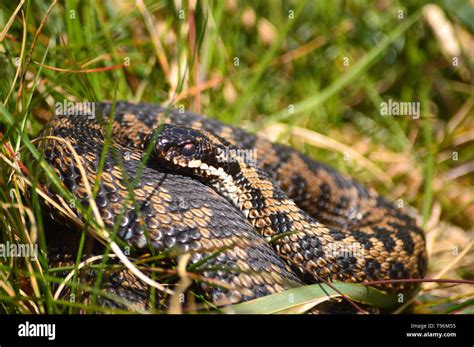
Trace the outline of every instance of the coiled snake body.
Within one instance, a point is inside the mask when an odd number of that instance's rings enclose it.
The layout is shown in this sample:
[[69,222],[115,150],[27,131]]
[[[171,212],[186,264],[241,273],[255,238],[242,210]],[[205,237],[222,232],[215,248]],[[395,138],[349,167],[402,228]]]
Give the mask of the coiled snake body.
[[[58,115],[48,123],[42,134],[45,139],[44,154],[64,184],[84,205],[88,204],[89,196],[84,179],[97,191],[95,200],[105,225],[110,228],[117,227],[118,236],[137,250],[147,251],[151,247],[157,252],[173,249],[180,254],[191,253],[190,264],[198,264],[205,282],[199,283],[204,296],[216,303],[240,302],[320,280],[355,282],[423,277],[426,270],[426,256],[424,234],[411,217],[362,185],[284,145],[275,144],[237,128],[191,113],[168,110],[156,105],[117,102],[114,117],[110,116],[112,104],[98,103],[95,117],[75,113]],[[112,143],[104,157],[103,170],[97,187],[96,180],[109,120],[111,124]],[[388,291],[409,292],[414,288],[412,284],[398,283],[377,286]],[[87,179],[81,175],[71,149],[76,152],[87,173]],[[141,165],[142,157],[149,154],[148,159]]]

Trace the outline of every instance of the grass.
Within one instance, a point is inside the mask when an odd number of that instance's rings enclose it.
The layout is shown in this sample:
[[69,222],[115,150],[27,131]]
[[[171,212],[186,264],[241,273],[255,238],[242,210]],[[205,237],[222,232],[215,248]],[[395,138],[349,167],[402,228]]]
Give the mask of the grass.
[[[58,2],[39,0],[0,4],[0,210],[0,240],[32,244],[38,241],[40,255],[37,260],[0,257],[0,313],[116,312],[117,311],[54,298],[54,283],[62,281],[61,271],[72,271],[82,266],[79,256],[73,268],[49,269],[45,234],[49,225],[40,201],[45,199],[38,187],[38,174],[45,171],[67,202],[75,199],[59,183],[52,169],[40,160],[40,167],[34,167],[28,157],[41,158],[32,141],[53,113],[56,102],[72,101],[129,100],[163,104],[198,112],[248,129],[290,145],[356,178],[394,201],[417,211],[427,235],[430,264],[428,277],[461,280],[474,280],[472,240],[474,221],[474,139],[473,38],[474,8],[466,2],[454,7],[450,1],[437,2],[453,29],[452,38],[436,34],[442,23],[429,24],[434,10],[421,1],[293,2],[263,1],[184,1],[181,9],[173,1],[70,1]],[[413,301],[396,312],[435,313],[472,312],[474,287],[468,284],[425,283]],[[380,103],[389,99],[421,103],[421,118],[380,116]],[[166,284],[179,278],[178,269],[167,269],[159,254],[134,264],[140,270],[155,269],[151,280]],[[65,285],[80,298],[83,294],[102,295],[100,275],[93,286],[83,286],[77,270]],[[88,231],[107,244],[114,240],[113,231],[105,229],[91,206],[88,221]],[[85,267],[101,273],[112,266],[106,256]],[[87,244],[85,229],[78,239],[83,249]],[[453,57],[449,47],[452,42],[457,43],[458,54]],[[116,239],[114,249],[118,252],[123,245]],[[261,312],[257,302],[251,309]],[[157,306],[160,294],[156,289]]]

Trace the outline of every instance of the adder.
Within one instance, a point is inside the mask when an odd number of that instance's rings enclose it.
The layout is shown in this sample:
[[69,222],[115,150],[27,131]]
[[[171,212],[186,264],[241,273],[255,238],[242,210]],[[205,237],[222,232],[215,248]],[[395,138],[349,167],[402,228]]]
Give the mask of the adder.
[[[426,272],[427,260],[424,233],[409,214],[351,178],[285,145],[273,143],[243,130],[197,114],[172,110],[156,105],[117,102],[113,116],[111,103],[97,103],[95,115],[83,115],[79,111],[59,114],[49,121],[41,135],[44,154],[63,184],[84,206],[88,206],[90,197],[85,180],[96,190],[95,201],[106,227],[116,230],[119,238],[139,253],[172,251],[179,255],[190,253],[189,263],[201,277],[198,287],[205,299],[218,304],[241,302],[306,284],[323,281],[364,282],[378,280],[422,278]],[[147,295],[132,296],[123,276],[107,287],[119,296],[143,303]],[[410,293],[416,287],[411,283],[400,282],[376,286],[389,292]],[[104,156],[103,171],[96,187],[96,182],[108,125],[111,132],[110,148]],[[45,182],[47,193],[57,200],[58,195],[49,182]],[[87,174],[83,176],[74,155],[78,157]],[[73,209],[79,218],[85,219],[78,210]]]

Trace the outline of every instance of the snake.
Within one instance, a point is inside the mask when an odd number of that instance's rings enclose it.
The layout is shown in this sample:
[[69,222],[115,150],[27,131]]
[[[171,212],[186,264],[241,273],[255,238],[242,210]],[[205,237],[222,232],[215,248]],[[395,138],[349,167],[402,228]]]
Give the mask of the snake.
[[[203,298],[217,305],[236,304],[311,283],[336,282],[361,283],[388,280],[373,287],[392,293],[412,293],[417,285],[409,281],[393,281],[389,280],[423,278],[428,267],[424,232],[406,208],[395,206],[372,189],[286,145],[271,142],[263,137],[199,114],[152,104],[119,101],[94,103],[91,113],[78,108],[57,113],[45,126],[39,137],[43,156],[56,173],[61,183],[83,206],[88,207],[92,197],[105,226],[116,233],[117,237],[137,253],[171,253],[175,255],[175,264],[187,254],[187,266],[200,275],[196,285]],[[134,295],[135,286],[146,293],[147,286],[136,279],[132,281],[122,273],[106,286],[119,296],[146,305],[146,294]],[[60,194],[48,179],[41,180],[48,195],[64,204]],[[79,219],[87,221],[77,208],[69,206]]]

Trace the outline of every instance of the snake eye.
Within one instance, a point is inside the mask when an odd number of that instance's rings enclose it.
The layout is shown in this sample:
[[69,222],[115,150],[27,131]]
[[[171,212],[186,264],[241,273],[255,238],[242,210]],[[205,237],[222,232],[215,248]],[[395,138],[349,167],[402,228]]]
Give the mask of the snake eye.
[[196,151],[196,146],[192,143],[188,143],[184,145],[182,149],[182,154],[185,156],[189,156],[193,155]]

